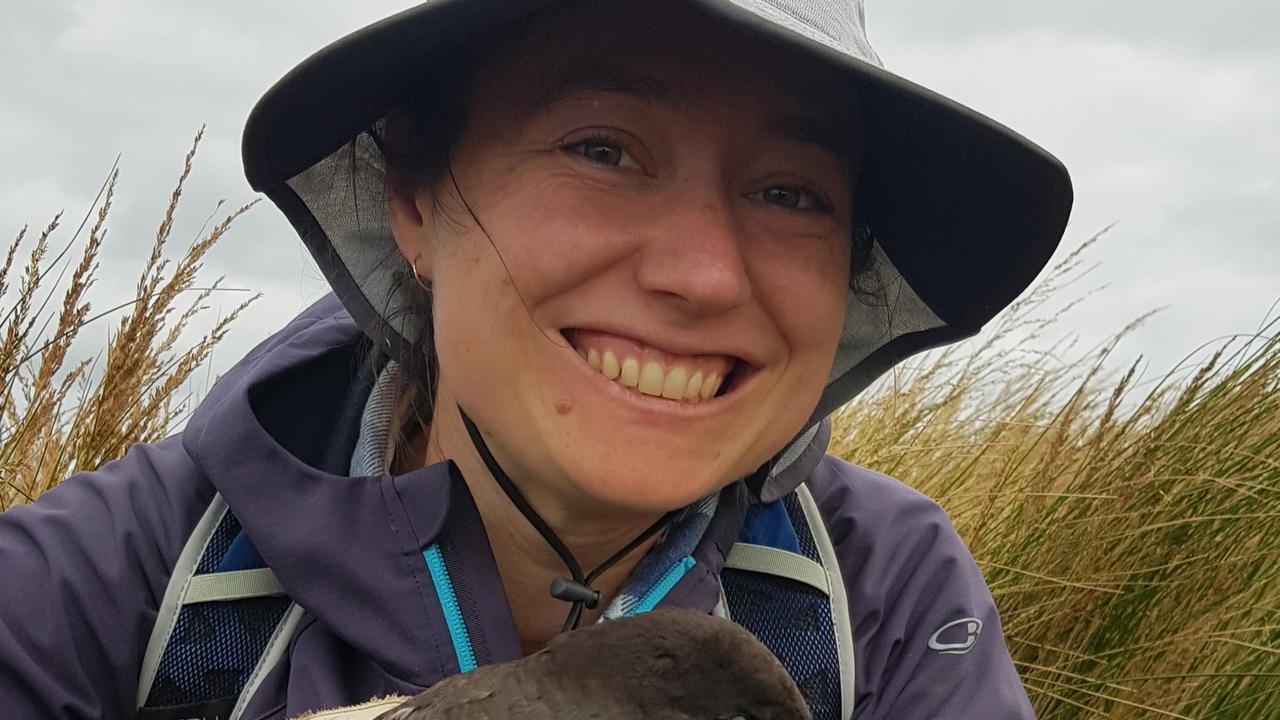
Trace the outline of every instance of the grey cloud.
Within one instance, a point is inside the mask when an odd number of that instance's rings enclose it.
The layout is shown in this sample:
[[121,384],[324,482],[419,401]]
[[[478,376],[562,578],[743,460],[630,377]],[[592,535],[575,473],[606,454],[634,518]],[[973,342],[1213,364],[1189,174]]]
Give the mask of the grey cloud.
[[1077,0],[1070,2],[1028,2],[1024,0],[986,0],[979,2],[920,0],[871,0],[868,9],[868,32],[874,44],[888,39],[887,47],[908,36],[929,41],[957,42],[969,38],[1042,30],[1081,36],[1118,38],[1140,46],[1159,46],[1184,54],[1275,57],[1275,29],[1280,23],[1280,5],[1262,0],[1237,0],[1213,3],[1202,0]]

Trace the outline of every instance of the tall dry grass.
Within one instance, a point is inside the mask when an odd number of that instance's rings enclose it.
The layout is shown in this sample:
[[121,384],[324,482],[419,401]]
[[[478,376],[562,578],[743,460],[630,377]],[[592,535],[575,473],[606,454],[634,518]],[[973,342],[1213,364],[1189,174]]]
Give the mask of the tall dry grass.
[[1280,336],[1275,322],[1258,335],[1219,341],[1203,362],[1148,383],[1140,379],[1138,362],[1124,372],[1111,372],[1117,341],[1132,328],[1076,362],[1063,362],[1071,347],[1045,342],[1057,315],[1037,319],[1083,272],[1081,249],[1047,274],[1049,279],[1007,312],[986,338],[927,355],[886,378],[838,416],[834,452],[902,479],[941,501],[982,566],[1002,614],[1008,643],[1041,718],[1280,718]]
[[[94,283],[119,173],[114,167],[84,221],[53,257],[48,257],[63,221],[60,213],[31,241],[21,270],[14,265],[29,236],[25,227],[7,249],[0,270],[0,510],[29,501],[77,470],[94,468],[121,455],[132,443],[156,441],[179,428],[191,399],[184,386],[254,297],[214,321],[210,330],[192,343],[183,336],[193,320],[207,309],[204,301],[220,289],[221,279],[202,289],[195,286],[203,258],[250,205],[236,209],[184,249],[175,262],[165,257],[178,204],[204,130],[196,135],[142,268],[133,298],[94,315],[87,296]],[[84,328],[103,321],[116,324],[104,349],[78,361],[72,347]]]
[[[1201,365],[1146,382],[1135,365],[1114,373],[1116,344],[1132,326],[1095,352],[1066,363],[1073,347],[1047,340],[1062,312],[1046,312],[1082,274],[1087,242],[977,340],[929,354],[895,371],[838,415],[833,452],[901,478],[941,501],[981,563],[1002,613],[1008,642],[1041,718],[1280,718],[1280,339],[1273,328],[1259,335],[1222,341]],[[114,169],[90,215],[54,258],[47,258],[60,216],[37,235],[20,271],[14,268],[26,231],[6,251],[0,273],[0,510],[32,499],[74,471],[98,466],[137,442],[153,441],[178,428],[192,399],[181,389],[251,300],[240,305],[192,344],[180,345],[183,333],[218,284],[199,290],[194,284],[202,259],[247,206],[230,213],[172,263],[164,258],[182,188],[192,168],[196,137],[140,275],[135,298],[95,315],[87,302],[118,177]],[[69,360],[78,332],[93,322],[116,322],[106,349],[85,361]],[[74,267],[67,258],[88,225],[88,234]]]

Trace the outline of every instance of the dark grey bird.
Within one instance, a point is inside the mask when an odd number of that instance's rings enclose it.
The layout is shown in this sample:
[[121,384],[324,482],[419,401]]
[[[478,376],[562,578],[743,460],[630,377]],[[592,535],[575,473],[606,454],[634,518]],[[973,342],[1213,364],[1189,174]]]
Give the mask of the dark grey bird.
[[807,720],[811,717],[799,690],[777,658],[749,632],[732,622],[688,610],[660,610],[633,617],[597,624],[558,636],[544,649],[518,661],[480,668],[445,680],[380,716],[377,720],[589,720]]

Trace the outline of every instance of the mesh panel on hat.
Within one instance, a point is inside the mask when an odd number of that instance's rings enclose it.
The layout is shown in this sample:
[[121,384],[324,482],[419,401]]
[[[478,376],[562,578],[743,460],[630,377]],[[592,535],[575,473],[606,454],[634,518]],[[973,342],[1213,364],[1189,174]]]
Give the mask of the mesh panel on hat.
[[[399,280],[410,268],[396,246],[387,220],[384,160],[377,144],[368,132],[358,137],[307,170],[289,180],[287,184],[305,204],[328,242],[315,244],[311,238],[304,238],[315,254],[317,247],[328,246],[350,278],[350,283],[331,282],[350,309],[352,301],[361,302],[387,322],[391,330],[410,342],[418,342],[422,323],[414,315],[410,292],[420,291],[415,283],[408,287]],[[357,291],[360,297],[351,297]]]
[[941,327],[945,324],[911,288],[878,244],[872,246],[869,268],[854,278],[860,292],[851,291],[847,296],[845,318],[840,347],[829,378],[829,383],[846,374],[872,353],[893,339],[908,334]]

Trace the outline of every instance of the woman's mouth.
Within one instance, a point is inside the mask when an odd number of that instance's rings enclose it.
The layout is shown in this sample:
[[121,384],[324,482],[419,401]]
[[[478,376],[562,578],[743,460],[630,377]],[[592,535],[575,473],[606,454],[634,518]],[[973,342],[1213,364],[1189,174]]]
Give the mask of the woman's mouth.
[[670,353],[629,338],[602,332],[567,328],[562,334],[588,366],[609,380],[633,391],[649,396],[693,404],[704,402],[727,392],[737,371],[747,364],[732,356],[711,354],[683,355]]

